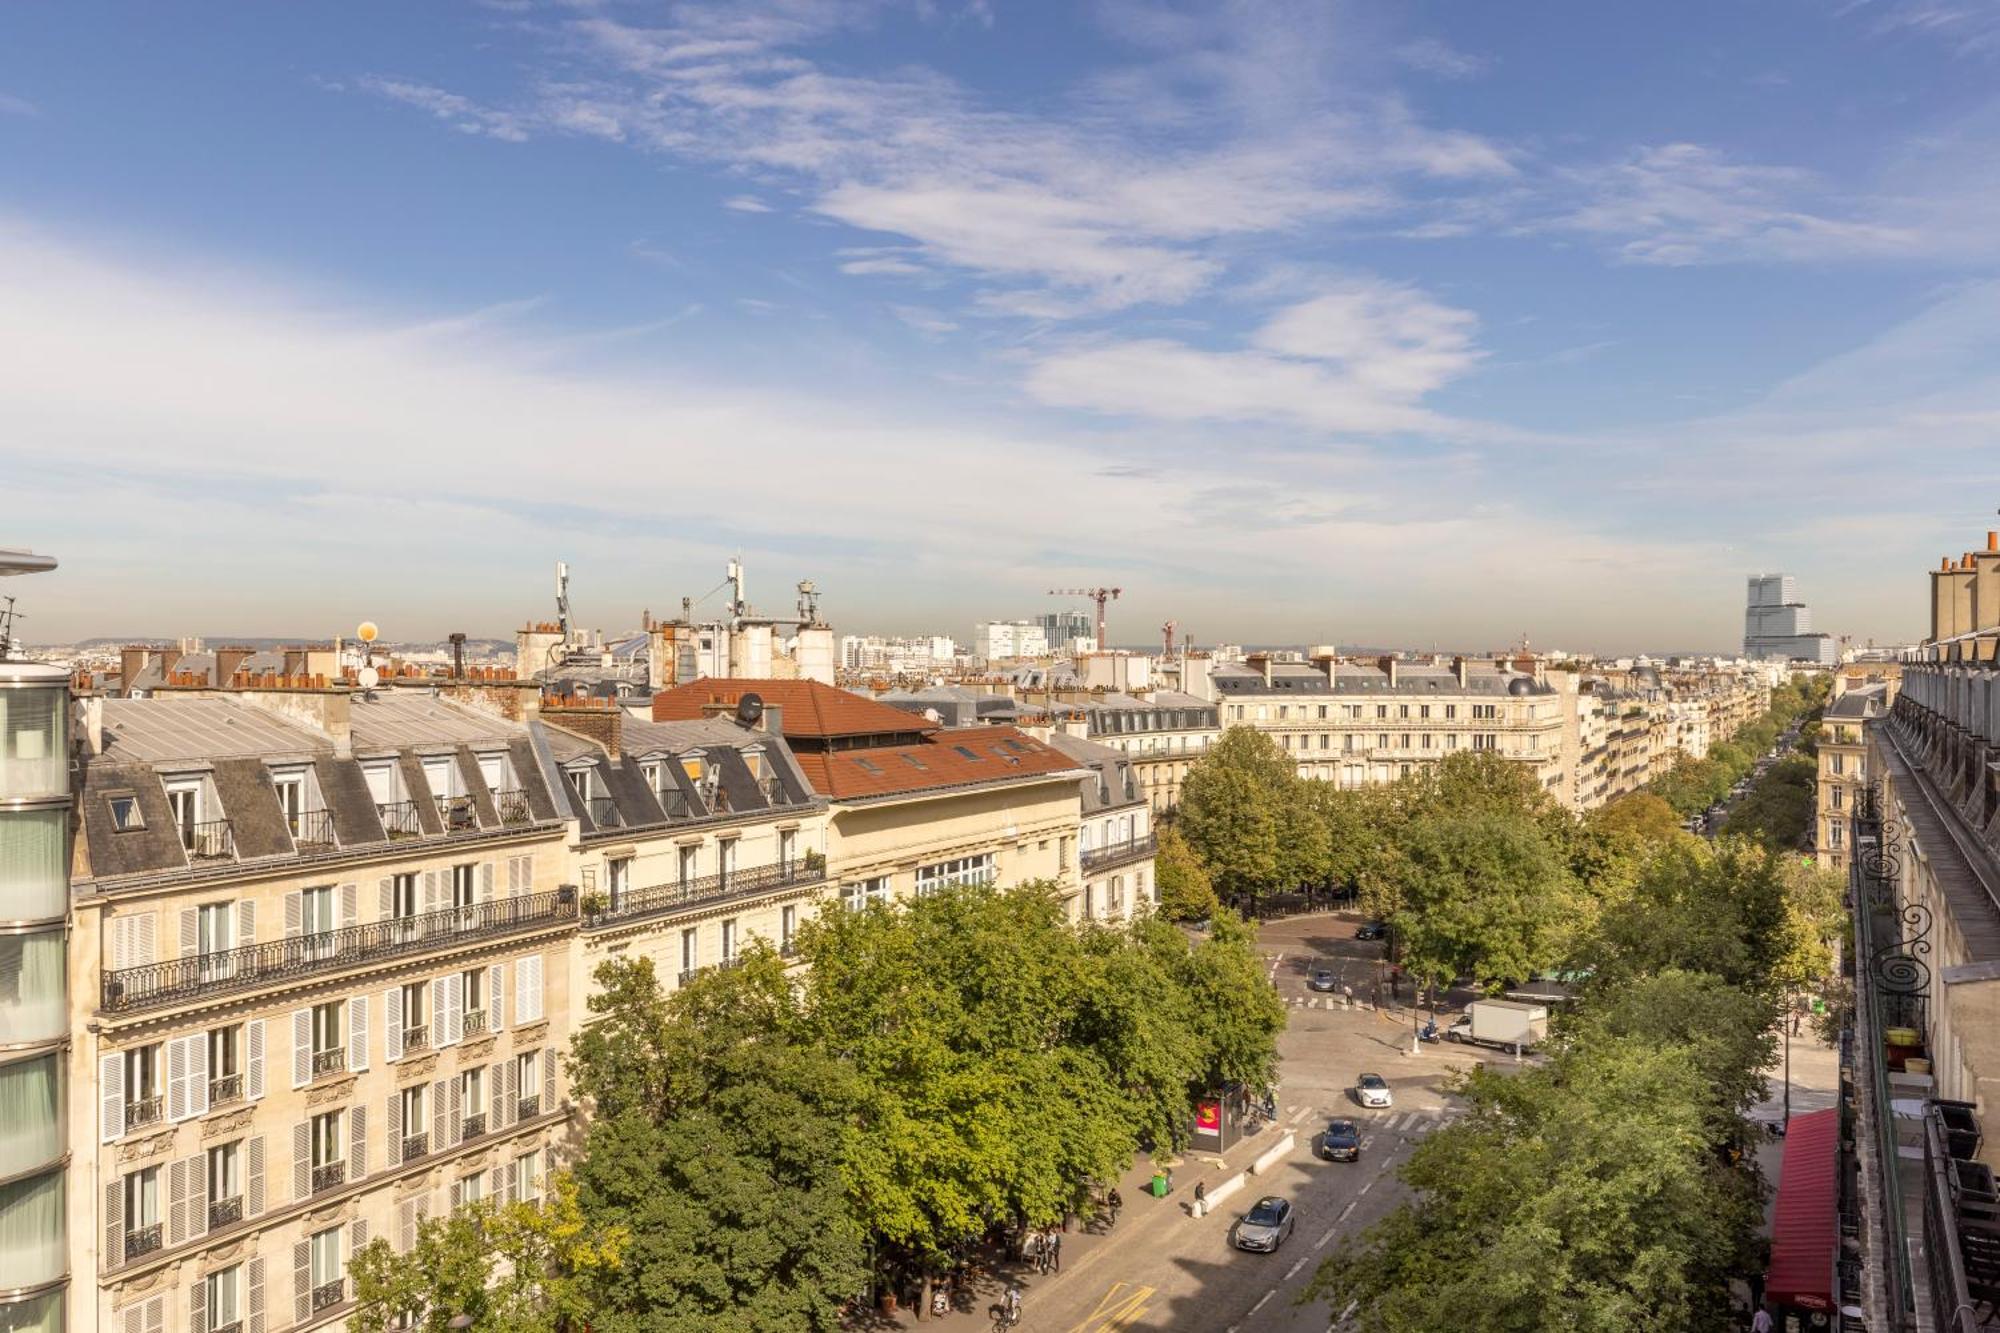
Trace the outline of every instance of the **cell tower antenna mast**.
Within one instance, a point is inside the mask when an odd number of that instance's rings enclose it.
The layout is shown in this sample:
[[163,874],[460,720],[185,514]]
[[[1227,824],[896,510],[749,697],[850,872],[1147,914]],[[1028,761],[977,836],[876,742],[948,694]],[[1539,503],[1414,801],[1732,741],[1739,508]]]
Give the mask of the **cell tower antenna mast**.
[[570,629],[570,606],[568,593],[569,579],[569,570],[566,562],[557,561],[555,575],[556,600],[559,625],[566,645],[568,641]]
[[1092,599],[1096,605],[1096,640],[1099,652],[1106,650],[1105,631],[1105,612],[1107,600],[1116,600],[1122,593],[1121,588],[1096,587],[1092,588],[1050,589],[1048,596],[1078,596]]

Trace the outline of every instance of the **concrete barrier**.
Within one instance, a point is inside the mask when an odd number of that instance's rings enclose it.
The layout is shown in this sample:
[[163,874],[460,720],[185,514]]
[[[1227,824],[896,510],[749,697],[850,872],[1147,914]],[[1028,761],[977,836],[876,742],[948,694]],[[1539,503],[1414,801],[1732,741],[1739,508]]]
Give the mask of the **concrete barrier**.
[[1197,1217],[1205,1216],[1218,1203],[1245,1188],[1246,1175],[1238,1174],[1207,1191],[1204,1200],[1193,1207],[1193,1214]]
[[1274,1146],[1254,1160],[1249,1169],[1250,1173],[1262,1175],[1290,1154],[1296,1148],[1296,1134],[1288,1131]]

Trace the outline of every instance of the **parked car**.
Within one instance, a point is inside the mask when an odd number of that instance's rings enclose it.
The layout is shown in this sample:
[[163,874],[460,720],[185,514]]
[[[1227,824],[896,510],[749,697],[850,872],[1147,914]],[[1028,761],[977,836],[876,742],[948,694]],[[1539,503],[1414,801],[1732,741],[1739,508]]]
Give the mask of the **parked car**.
[[1277,1196],[1266,1196],[1258,1201],[1239,1223],[1236,1231],[1235,1244],[1240,1249],[1269,1253],[1276,1251],[1291,1234],[1295,1226],[1295,1212],[1289,1201]]
[[1357,1081],[1356,1090],[1357,1097],[1363,1107],[1376,1108],[1390,1108],[1393,1104],[1392,1092],[1386,1080],[1376,1073],[1363,1073]]
[[1357,929],[1354,937],[1358,940],[1378,940],[1386,938],[1388,929],[1386,923],[1379,921],[1365,921]]
[[1337,975],[1329,969],[1316,969],[1310,975],[1307,982],[1308,989],[1318,992],[1332,992],[1338,990],[1339,982]]
[[1336,1119],[1329,1122],[1320,1140],[1320,1155],[1328,1160],[1339,1161],[1358,1161],[1360,1148],[1360,1138],[1358,1126],[1352,1121]]

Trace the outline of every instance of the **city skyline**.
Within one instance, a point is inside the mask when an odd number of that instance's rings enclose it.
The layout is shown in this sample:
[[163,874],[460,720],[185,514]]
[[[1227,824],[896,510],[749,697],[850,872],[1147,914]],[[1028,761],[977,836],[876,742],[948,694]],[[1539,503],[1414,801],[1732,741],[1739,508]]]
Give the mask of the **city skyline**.
[[1730,650],[1746,575],[1789,571],[1826,631],[1861,642],[1915,640],[1922,570],[1982,522],[1980,445],[1999,417],[1999,21],[1926,3],[1538,10],[1533,21],[1436,7],[882,4],[793,1],[720,6],[494,5],[251,12],[218,33],[136,5],[111,25],[59,7],[9,13],[0,50],[0,338],[0,445],[14,501],[4,541],[54,553],[63,567],[22,592],[29,641],[232,629],[322,638],[373,618],[392,639],[505,634],[547,608],[551,563],[572,563],[579,623],[616,628],[705,592],[737,550],[753,568],[752,600],[781,610],[808,576],[842,631],[968,635],[972,621],[1055,610],[1043,588],[1119,583],[1110,640],[1139,645],[1170,617],[1207,642],[1542,643],[1591,652]]

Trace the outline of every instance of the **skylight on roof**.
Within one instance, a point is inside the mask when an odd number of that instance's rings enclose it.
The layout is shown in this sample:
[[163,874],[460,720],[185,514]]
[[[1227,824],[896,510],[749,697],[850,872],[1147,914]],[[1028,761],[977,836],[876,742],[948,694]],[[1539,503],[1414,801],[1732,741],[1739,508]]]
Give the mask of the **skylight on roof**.
[[970,748],[964,745],[953,745],[951,748],[966,759],[976,761],[980,760],[982,757],[976,753]]
[[871,774],[882,775],[884,770],[867,758],[856,758],[855,762],[858,767]]
[[916,769],[924,771],[928,771],[927,766],[914,756],[906,753],[899,756],[905,763]]

